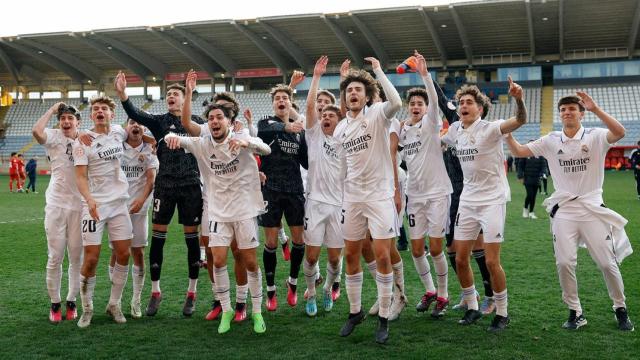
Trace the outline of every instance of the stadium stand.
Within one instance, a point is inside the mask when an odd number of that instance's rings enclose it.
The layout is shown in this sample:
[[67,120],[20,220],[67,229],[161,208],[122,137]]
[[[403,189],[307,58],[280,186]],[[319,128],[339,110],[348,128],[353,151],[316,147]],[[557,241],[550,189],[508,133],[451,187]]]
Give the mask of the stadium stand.
[[[524,93],[525,103],[527,107],[529,117],[528,120],[529,123],[540,123],[541,111],[541,88],[536,87],[534,88],[524,88]],[[507,103],[498,102],[491,105],[487,119],[508,119],[514,115],[516,107],[513,99],[509,97]],[[505,95],[500,97],[503,98],[507,96]]]
[[[585,91],[607,112],[622,122],[629,122],[640,121],[638,101],[640,97],[640,85],[616,85],[614,86],[588,86],[576,88],[577,87],[557,88],[554,89],[554,104],[556,104],[561,97],[574,94],[578,91]],[[594,114],[587,112],[584,119],[586,123],[599,121]],[[560,119],[557,108],[554,106],[554,116],[553,118],[555,123],[560,123]]]

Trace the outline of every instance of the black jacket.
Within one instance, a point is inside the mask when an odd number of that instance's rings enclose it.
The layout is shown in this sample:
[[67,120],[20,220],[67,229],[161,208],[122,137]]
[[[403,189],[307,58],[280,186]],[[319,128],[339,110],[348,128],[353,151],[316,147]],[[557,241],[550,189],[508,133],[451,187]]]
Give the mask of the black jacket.
[[[200,184],[199,172],[197,162],[195,158],[192,154],[186,153],[183,149],[173,150],[168,149],[164,140],[164,136],[171,132],[181,136],[188,136],[187,132],[181,124],[180,118],[170,113],[166,113],[161,115],[153,115],[137,108],[127,99],[122,105],[129,118],[134,120],[148,128],[152,133],[158,144],[157,155],[159,162],[159,168],[155,183],[155,187],[170,188],[195,185]],[[203,123],[202,119],[196,115],[192,115],[191,119],[198,123]]]
[[285,124],[280,118],[273,116],[258,121],[258,137],[271,147],[271,154],[265,156],[261,156],[261,170],[266,176],[265,188],[274,192],[295,193],[302,194],[304,190],[299,166],[308,167],[307,154],[307,147],[304,131],[299,133],[289,133],[285,131]]
[[519,161],[518,176],[517,174],[518,179],[524,179],[524,185],[538,185],[543,174],[545,174],[545,161],[543,157],[530,157],[528,158],[520,158]]

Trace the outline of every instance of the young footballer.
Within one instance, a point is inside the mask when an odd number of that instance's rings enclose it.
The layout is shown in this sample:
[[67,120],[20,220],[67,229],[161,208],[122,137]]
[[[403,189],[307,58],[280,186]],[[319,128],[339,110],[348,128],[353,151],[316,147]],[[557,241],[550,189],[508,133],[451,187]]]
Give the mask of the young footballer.
[[[562,292],[562,298],[569,308],[569,319],[562,325],[564,329],[575,330],[587,324],[578,295],[576,272],[578,244],[585,244],[592,258],[602,272],[613,306],[619,329],[625,331],[634,331],[634,326],[628,316],[625,300],[623,279],[618,264],[632,251],[624,230],[627,220],[612,210],[605,207],[602,196],[605,157],[611,145],[625,136],[625,128],[613,117],[600,108],[596,102],[584,91],[560,99],[557,106],[563,127],[561,131],[554,131],[531,143],[522,146],[512,137],[507,137],[507,143],[513,155],[521,157],[542,156],[548,160],[550,172],[554,180],[555,192],[542,203],[550,214],[555,258]],[[586,110],[594,113],[607,128],[584,128],[581,123]]]

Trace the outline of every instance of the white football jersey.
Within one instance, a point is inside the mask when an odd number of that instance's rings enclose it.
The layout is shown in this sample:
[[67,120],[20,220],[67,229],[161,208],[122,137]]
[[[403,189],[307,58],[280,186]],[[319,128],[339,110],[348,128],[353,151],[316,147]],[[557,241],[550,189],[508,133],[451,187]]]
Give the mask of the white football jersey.
[[407,120],[401,130],[400,143],[403,148],[402,154],[407,166],[407,196],[416,199],[428,199],[439,198],[452,193],[453,189],[449,178],[446,173],[441,146],[441,141],[439,135],[442,123],[438,116],[438,108],[434,104],[435,115],[431,112],[427,112],[419,122],[412,126]]
[[99,204],[104,204],[118,200],[125,200],[129,198],[128,191],[128,183],[125,175],[120,166],[120,160],[124,152],[123,143],[126,139],[127,134],[121,126],[117,125],[112,125],[108,134],[102,134],[89,131],[87,133],[93,137],[92,145],[88,146],[82,145],[77,139],[73,146],[74,166],[87,165],[88,169],[88,176],[89,190],[95,201]]
[[[210,221],[221,222],[234,222],[249,219],[255,217],[264,211],[265,207],[260,186],[257,163],[253,154],[255,147],[270,148],[258,138],[250,137],[246,129],[238,133],[230,132],[226,139],[221,143],[216,143],[210,134],[199,137],[180,137],[180,146],[195,156],[207,190],[207,197]],[[233,138],[247,140],[251,147],[232,152],[229,148],[229,141]]]
[[[607,152],[611,146],[607,140],[608,130],[603,128],[585,128],[581,127],[573,138],[567,137],[563,131],[554,131],[533,142],[526,145],[535,156],[542,156],[547,159],[555,189],[577,195],[583,195],[602,188],[604,179],[604,164]],[[573,203],[569,201],[559,209],[556,215],[558,218],[571,219],[588,216],[590,213],[582,205]],[[600,194],[599,205],[603,202]]]
[[474,123],[467,128],[463,128],[461,120],[449,126],[447,134],[441,139],[456,148],[455,152],[460,162],[464,178],[464,187],[460,197],[460,205],[485,205],[502,204],[510,200],[510,192],[504,164],[503,137],[500,127],[503,120],[489,122],[478,118]]
[[[391,123],[389,130],[389,134],[396,134],[396,136],[398,136],[399,141],[399,145],[401,145],[400,135],[401,131],[401,124],[400,122],[396,117],[392,118]],[[399,167],[402,160],[402,151],[397,151],[396,156],[396,162]]]
[[308,148],[308,162],[309,166],[307,180],[307,198],[328,204],[339,206],[342,204],[343,181],[341,170],[341,162],[336,151],[337,144],[334,137],[325,135],[322,130],[320,121],[317,121],[312,128],[305,130],[305,137]]
[[46,139],[44,146],[51,166],[51,176],[49,184],[46,191],[46,203],[59,207],[79,211],[81,206],[81,197],[76,184],[76,180],[73,155],[73,145],[75,140],[65,137],[61,129],[45,129]]
[[376,103],[365,107],[356,118],[352,118],[347,114],[346,118],[339,123],[334,132],[334,136],[337,142],[338,155],[343,159],[346,172],[343,191],[344,193],[343,200],[351,202],[365,202],[382,200],[392,198],[394,194],[393,172],[389,144],[389,131],[391,120],[386,118],[384,111],[384,103]]
[[[159,165],[158,159],[153,153],[151,145],[143,143],[135,148],[125,142],[123,143],[124,151],[121,160],[121,168],[125,175],[129,186],[128,190],[129,198],[128,205],[143,194],[144,189],[146,182],[146,176],[145,174],[148,169],[158,169]],[[152,193],[148,197],[138,213],[146,213],[151,201]]]

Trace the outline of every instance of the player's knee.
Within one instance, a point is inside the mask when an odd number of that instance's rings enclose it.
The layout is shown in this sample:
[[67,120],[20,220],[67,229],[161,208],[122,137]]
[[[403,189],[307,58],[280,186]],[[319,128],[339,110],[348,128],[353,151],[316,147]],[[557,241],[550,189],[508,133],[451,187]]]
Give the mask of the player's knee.
[[424,248],[424,246],[412,246],[411,249],[412,255],[414,258],[418,258],[423,256],[425,251]]
[[96,267],[98,263],[98,255],[96,254],[85,254],[84,258],[83,265],[93,269],[96,268]]
[[493,258],[487,257],[486,259],[486,263],[487,267],[491,273],[492,272],[499,271],[501,268],[501,264],[499,258]]
[[609,262],[604,263],[600,263],[599,262],[598,267],[601,271],[602,272],[606,274],[619,273],[619,269],[617,263],[616,265],[615,261],[611,261]]
[[376,261],[379,265],[384,266],[388,264],[389,266],[391,263],[391,256],[385,253],[381,254],[376,254]]
[[128,259],[130,256],[131,255],[129,247],[123,247],[119,249],[118,248],[115,252],[117,260],[118,259]]
[[455,262],[456,260],[456,266],[459,268],[467,268],[469,265],[469,257],[467,256],[462,255],[461,253],[458,253],[457,252]]
[[574,269],[575,267],[575,262],[565,259],[557,259],[556,262],[556,266],[559,272],[560,271],[570,271]]
[[232,254],[235,260],[238,261],[238,260],[242,261],[242,257],[240,249],[239,250],[236,246],[235,248],[232,248]]
[[243,259],[243,264],[245,268],[246,271],[254,272],[258,270],[257,260],[256,258],[246,259],[247,258]]

